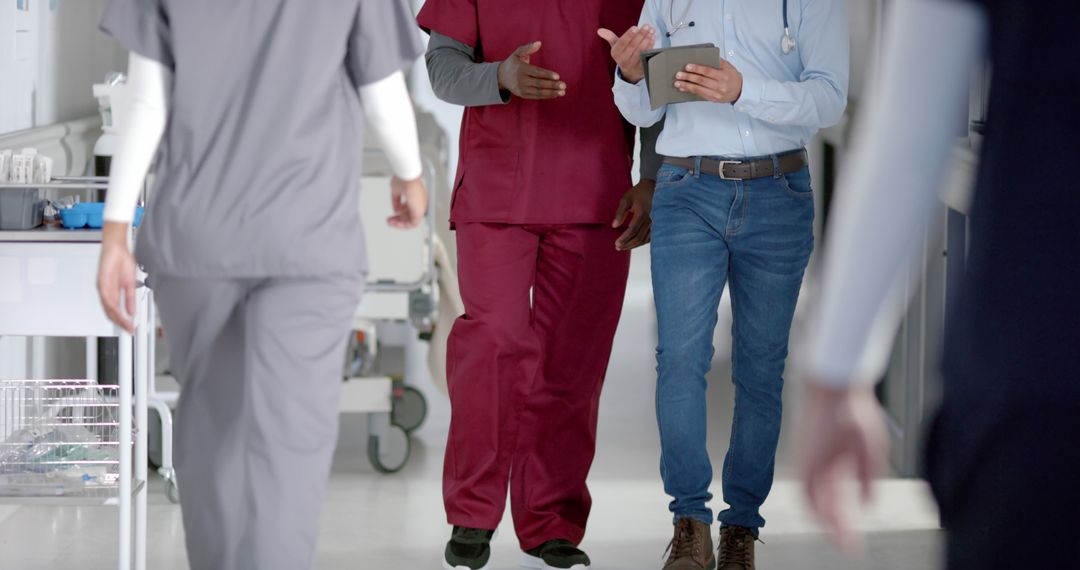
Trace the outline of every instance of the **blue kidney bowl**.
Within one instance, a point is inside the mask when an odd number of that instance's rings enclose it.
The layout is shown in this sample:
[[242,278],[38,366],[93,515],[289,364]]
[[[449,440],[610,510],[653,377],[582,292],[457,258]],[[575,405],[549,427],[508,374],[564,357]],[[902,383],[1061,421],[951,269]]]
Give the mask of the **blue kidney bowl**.
[[[79,203],[70,208],[64,209],[60,211],[62,225],[66,228],[71,229],[80,229],[87,227],[94,229],[99,229],[103,227],[103,223],[104,203],[98,202],[92,203]],[[133,225],[137,228],[140,224],[144,213],[144,207],[137,207]]]

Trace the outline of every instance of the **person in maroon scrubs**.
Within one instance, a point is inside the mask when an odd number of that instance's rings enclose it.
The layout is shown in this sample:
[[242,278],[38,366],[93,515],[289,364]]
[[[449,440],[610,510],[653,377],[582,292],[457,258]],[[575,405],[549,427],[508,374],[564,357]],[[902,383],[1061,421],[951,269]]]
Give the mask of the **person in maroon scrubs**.
[[[585,482],[594,456],[599,397],[624,296],[631,249],[649,241],[651,199],[658,162],[646,148],[642,183],[632,188],[631,169],[635,133],[616,109],[611,88],[614,70],[609,44],[596,34],[600,27],[621,34],[638,22],[643,0],[427,0],[418,17],[419,26],[432,35],[426,60],[437,96],[466,108],[461,131],[460,158],[451,210],[451,225],[456,229],[459,279],[466,312],[456,322],[449,338],[447,367],[452,416],[444,468],[444,501],[453,533],[445,553],[445,569],[484,569],[490,558],[490,539],[503,516],[508,487],[513,518],[526,568],[589,568],[589,557],[579,549],[592,502]],[[648,148],[655,132],[642,137]]]

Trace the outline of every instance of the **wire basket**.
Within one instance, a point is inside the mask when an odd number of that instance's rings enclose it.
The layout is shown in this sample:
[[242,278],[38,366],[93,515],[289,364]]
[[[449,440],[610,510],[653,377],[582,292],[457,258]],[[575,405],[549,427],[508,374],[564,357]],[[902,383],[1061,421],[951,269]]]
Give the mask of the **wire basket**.
[[26,381],[0,381],[0,496],[61,497],[109,497],[118,491],[121,436],[119,426],[119,400],[116,386],[102,386],[87,380],[62,380]]

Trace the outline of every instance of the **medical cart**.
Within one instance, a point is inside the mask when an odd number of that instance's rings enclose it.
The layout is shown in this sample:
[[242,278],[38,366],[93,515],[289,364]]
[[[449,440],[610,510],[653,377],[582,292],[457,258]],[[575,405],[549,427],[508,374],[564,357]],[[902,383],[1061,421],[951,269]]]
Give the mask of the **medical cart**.
[[[147,487],[147,386],[151,372],[150,345],[152,295],[139,274],[135,335],[129,335],[108,320],[100,304],[96,287],[101,231],[43,228],[24,231],[0,231],[0,335],[33,337],[35,357],[29,380],[0,380],[0,501],[21,504],[99,505],[118,508],[118,569],[146,569]],[[44,380],[43,336],[87,338],[87,378],[74,380]],[[119,385],[101,386],[92,378],[97,365],[95,340],[99,337],[119,338]],[[93,190],[107,187],[103,179],[63,178],[48,184],[33,184],[34,189]],[[24,190],[30,186],[5,185],[0,190]]]

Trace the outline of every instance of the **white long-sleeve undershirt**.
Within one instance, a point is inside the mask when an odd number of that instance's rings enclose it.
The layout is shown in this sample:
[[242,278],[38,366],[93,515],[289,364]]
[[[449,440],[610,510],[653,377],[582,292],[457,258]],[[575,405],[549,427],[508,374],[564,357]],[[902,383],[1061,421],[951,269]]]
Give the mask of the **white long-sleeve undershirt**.
[[[165,129],[169,110],[172,81],[172,71],[158,62],[133,53],[129,57],[128,81],[129,111],[118,137],[116,152],[112,162],[104,216],[107,221],[131,224],[142,184],[156,153]],[[378,141],[386,154],[393,173],[400,179],[411,180],[421,177],[422,169],[415,115],[403,73],[399,71],[386,78],[361,87],[359,91],[367,129]]]
[[422,175],[422,166],[415,113],[403,73],[399,71],[384,79],[363,87],[359,90],[365,118],[365,127],[379,142],[386,155],[394,175],[403,180],[414,180]]
[[127,115],[123,120],[110,170],[110,177],[103,219],[113,222],[132,223],[140,190],[155,155],[166,125],[172,82],[172,73],[161,63],[132,53],[129,58],[127,91],[130,103]]
[[889,295],[916,258],[922,232],[931,217],[954,141],[955,125],[964,122],[971,70],[982,60],[986,28],[985,16],[975,4],[963,1],[907,0],[898,2],[891,21],[879,79],[871,93],[867,114],[861,120],[854,139],[854,151],[840,180],[824,259],[823,292],[802,356],[804,375],[821,385],[836,388],[875,382],[885,368],[901,312],[889,303]]

